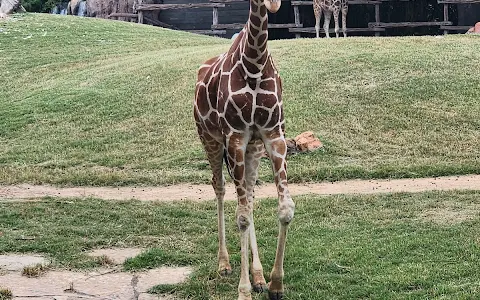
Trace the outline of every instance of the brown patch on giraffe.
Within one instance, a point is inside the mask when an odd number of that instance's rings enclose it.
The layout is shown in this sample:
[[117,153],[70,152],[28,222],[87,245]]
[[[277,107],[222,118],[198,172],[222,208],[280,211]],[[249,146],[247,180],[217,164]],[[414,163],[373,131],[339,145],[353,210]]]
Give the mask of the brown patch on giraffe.
[[217,107],[217,99],[218,81],[218,77],[213,78],[207,88],[209,100],[210,100],[210,106],[214,109],[218,108]]
[[268,127],[273,127],[279,122],[280,114],[280,110],[278,105],[276,105],[271,115],[271,119],[270,120],[266,125]]
[[248,85],[251,88],[249,89],[256,90],[257,86],[257,79],[254,79],[248,78],[246,81]]
[[[274,78],[276,77],[274,68],[273,68],[271,63],[271,59],[268,59],[265,65],[265,70],[263,74],[262,78],[271,78],[275,80]],[[277,94],[280,96],[280,93]]]
[[259,47],[266,46],[267,33],[262,33],[264,34],[260,34],[258,38],[257,44]]
[[221,116],[220,120],[221,128],[221,132],[225,135],[226,135],[230,134],[231,130],[231,129],[229,125],[223,116],[222,118]]
[[256,125],[263,127],[267,121],[268,117],[270,113],[265,109],[261,107],[257,107],[254,114],[254,120]]
[[236,92],[245,87],[246,85],[245,79],[241,76],[242,68],[239,64],[232,72],[232,75],[235,74],[235,76],[231,76],[230,81],[230,87],[232,92]]
[[248,41],[248,43],[253,46],[255,45],[255,41],[254,37],[250,34],[247,35]]
[[[242,179],[245,175],[245,165],[236,165],[233,169],[233,176],[237,179]],[[239,195],[240,197],[245,195],[245,193],[241,193],[243,194]],[[237,158],[236,160],[238,162],[239,162]]]
[[[260,27],[262,22],[259,17],[252,15],[250,15],[250,18],[249,18],[252,24],[256,26],[256,27]],[[260,9],[261,13],[262,11],[262,7],[264,7],[263,5]]]
[[256,103],[258,106],[262,106],[267,108],[271,108],[275,106],[277,102],[277,97],[274,95],[268,94],[258,93],[256,99]]
[[250,8],[251,12],[256,13],[258,9],[258,5],[254,2],[256,1],[250,1]]
[[262,80],[260,84],[260,88],[267,91],[274,92],[275,90],[275,83],[273,79],[268,79],[270,80]]
[[261,25],[261,30],[264,31],[268,31],[268,22],[266,22],[264,21]]
[[251,112],[253,100],[253,96],[252,94],[247,92],[247,93],[232,96],[232,99],[237,107],[241,110],[243,118],[245,122],[250,123],[251,121]]
[[[237,190],[236,188],[237,194],[237,196],[241,198],[246,196],[246,192],[245,189],[242,188],[240,184],[239,183]],[[238,175],[236,172],[235,175],[235,178],[244,178],[243,173],[240,173],[240,171],[238,171]],[[236,171],[238,167],[236,167],[235,169]],[[238,177],[236,177],[236,176],[240,176]]]
[[246,125],[241,117],[238,113],[233,104],[229,100],[225,113],[225,119],[228,124],[233,128],[239,130],[243,130],[245,129]]
[[276,171],[281,169],[283,166],[283,159],[273,157],[272,160],[273,158],[274,167]]
[[215,114],[211,114],[210,119],[205,120],[205,122],[204,123],[207,130],[207,131],[212,132],[214,132],[218,130],[218,126],[216,122],[212,122],[212,115],[216,115]]
[[261,65],[265,65],[268,58],[268,54],[267,56],[268,53],[265,51],[261,57],[257,59],[257,63]]
[[281,155],[284,155],[286,151],[286,144],[283,142],[277,142],[274,144],[275,150],[275,151]]
[[198,89],[198,94],[197,103],[198,111],[202,116],[206,116],[208,113],[210,109],[209,103],[208,102],[205,96],[206,94],[206,88],[203,86],[199,86]]
[[252,27],[250,28],[250,32],[254,37],[258,35],[259,32],[260,31]]
[[262,17],[266,15],[267,14],[267,10],[265,5],[261,5],[260,8],[260,14]]
[[[248,71],[249,72],[253,74],[256,74],[260,72],[259,68],[258,67],[247,60],[245,59],[242,60],[244,65]],[[255,52],[257,51],[249,47],[250,51],[255,51]]]

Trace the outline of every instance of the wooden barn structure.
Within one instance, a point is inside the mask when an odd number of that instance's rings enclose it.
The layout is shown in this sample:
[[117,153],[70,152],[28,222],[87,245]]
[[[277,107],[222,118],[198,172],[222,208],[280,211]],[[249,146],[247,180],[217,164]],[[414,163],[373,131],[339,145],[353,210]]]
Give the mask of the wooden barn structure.
[[[444,34],[456,32],[464,33],[476,23],[480,21],[480,0],[350,0],[347,24],[349,35],[374,35],[379,36]],[[111,14],[109,18],[128,18],[132,21],[202,34],[213,35],[228,38],[242,29],[248,17],[249,5],[249,0],[149,0],[155,3],[145,3],[140,0],[135,8],[136,14],[123,14],[119,13]],[[269,14],[269,35],[270,39],[304,37],[313,37],[315,33],[314,24],[313,1],[303,0],[282,0],[282,6],[276,14]],[[329,30],[334,34],[333,23]]]

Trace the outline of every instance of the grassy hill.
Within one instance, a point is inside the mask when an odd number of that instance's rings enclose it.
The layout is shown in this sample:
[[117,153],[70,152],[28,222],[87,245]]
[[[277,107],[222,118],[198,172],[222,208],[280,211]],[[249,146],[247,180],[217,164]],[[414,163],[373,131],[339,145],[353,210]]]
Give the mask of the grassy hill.
[[[196,70],[203,61],[228,49],[229,40],[191,34],[131,23],[59,15],[25,14],[0,23],[0,184],[28,182],[79,185],[169,184],[177,182],[209,182],[211,174],[195,130],[192,114]],[[310,129],[325,143],[324,149],[317,152],[289,157],[289,178],[291,182],[369,178],[410,177],[473,173],[480,173],[480,67],[480,37],[458,35],[444,37],[301,39],[270,42],[269,46],[283,78],[287,136],[292,137]],[[268,162],[263,161],[261,173],[261,180],[272,180]]]

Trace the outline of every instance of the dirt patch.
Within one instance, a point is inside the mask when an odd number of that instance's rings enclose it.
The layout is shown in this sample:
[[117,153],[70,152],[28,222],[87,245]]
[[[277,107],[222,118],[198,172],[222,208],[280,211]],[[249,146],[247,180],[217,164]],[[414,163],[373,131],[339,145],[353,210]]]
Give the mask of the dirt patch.
[[0,255],[0,269],[8,271],[22,271],[23,268],[33,266],[38,264],[45,265],[49,263],[47,259],[42,256],[38,255],[17,255],[14,254],[10,255]]
[[[67,300],[86,299],[136,299],[143,300],[160,299],[165,300],[174,298],[148,294],[148,290],[157,284],[177,284],[185,281],[192,271],[190,267],[163,267],[140,272],[121,272],[116,268],[106,268],[88,272],[79,272],[52,270],[48,270],[38,277],[22,276],[23,267],[39,264],[47,264],[48,260],[39,255],[0,255],[0,264],[2,271],[0,275],[1,286],[10,290],[15,299],[63,299]],[[140,248],[122,248],[120,249],[98,249],[87,253],[92,256],[105,256],[117,264],[123,263],[127,258],[135,257],[144,250]]]
[[452,202],[443,202],[441,207],[432,208],[425,211],[421,214],[420,219],[424,221],[432,222],[436,223],[440,225],[449,225],[458,224],[462,222],[476,218],[480,212],[480,206],[473,204],[468,204]]
[[[46,185],[24,185],[6,186],[0,186],[0,201],[4,200],[9,201],[32,199],[48,196],[65,198],[72,197],[82,198],[91,197],[114,200],[126,200],[135,199],[147,201],[175,201],[184,200],[203,201],[215,199],[215,195],[211,185],[198,185],[184,184],[162,187],[84,187],[62,188]],[[347,194],[367,194],[401,192],[417,192],[437,190],[473,190],[480,189],[480,175],[467,175],[465,176],[457,176],[430,178],[386,180],[352,180],[328,183],[290,184],[289,188],[292,196],[307,194],[322,195]],[[255,192],[256,198],[278,197],[275,184],[267,183],[256,187]],[[233,184],[227,184],[225,200],[235,200],[236,196]]]
[[175,268],[163,267],[145,272],[129,273],[107,271],[86,273],[66,271],[52,271],[48,272],[43,276],[36,278],[30,278],[23,276],[18,272],[10,273],[0,276],[0,282],[2,282],[2,286],[11,290],[15,299],[27,298],[32,299],[134,299],[167,299],[156,295],[150,295],[146,294],[149,288],[159,284],[177,284],[185,280],[192,270],[187,267]]
[[422,216],[422,220],[431,221],[438,224],[443,225],[449,225],[461,223],[461,222],[475,218],[479,211],[471,210],[454,210],[446,208],[441,208],[443,209],[438,209],[426,211]]

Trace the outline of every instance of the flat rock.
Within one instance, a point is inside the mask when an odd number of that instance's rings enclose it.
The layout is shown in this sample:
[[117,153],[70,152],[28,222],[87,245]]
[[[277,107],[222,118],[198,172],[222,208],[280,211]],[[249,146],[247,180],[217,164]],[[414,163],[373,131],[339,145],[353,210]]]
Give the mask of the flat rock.
[[147,292],[151,287],[161,284],[177,284],[182,282],[186,280],[188,276],[192,271],[190,267],[160,267],[162,268],[152,269],[147,272],[137,273],[138,279],[137,288],[136,288],[138,292],[143,293]]
[[22,270],[24,267],[39,264],[46,264],[48,263],[47,259],[40,255],[19,255],[14,254],[10,255],[0,255],[0,269],[4,269],[10,271],[15,271]]
[[134,293],[132,280],[133,278],[132,274],[126,273],[112,273],[96,276],[91,276],[77,280],[73,284],[73,292],[80,295],[87,295],[102,299],[134,299]]
[[123,264],[126,259],[134,257],[140,254],[144,249],[140,248],[116,248],[112,249],[97,249],[92,251],[88,253],[88,255],[93,256],[97,256],[97,257],[105,255],[106,256],[112,260],[115,264]]
[[46,273],[46,274],[37,278],[31,278],[23,276],[18,272],[6,274],[7,275],[0,276],[0,281],[3,287],[5,287],[11,290],[15,298],[25,298],[38,297],[40,299],[53,299],[48,297],[59,295],[64,295],[64,291],[70,289],[71,283],[85,276],[81,273],[67,272],[52,271]]
[[8,272],[0,276],[0,282],[2,286],[11,290],[15,300],[27,299],[44,300],[54,300],[105,299],[134,299],[137,294],[139,300],[147,300],[154,299],[163,300],[174,299],[170,296],[164,296],[148,294],[147,291],[156,285],[163,284],[177,284],[186,280],[188,276],[192,271],[189,267],[163,267],[141,272],[128,273],[126,272],[119,272],[109,269],[100,269],[95,271],[85,272],[57,271],[49,271],[40,277],[32,278],[21,275],[20,271],[12,272]]

